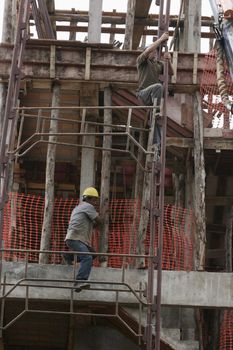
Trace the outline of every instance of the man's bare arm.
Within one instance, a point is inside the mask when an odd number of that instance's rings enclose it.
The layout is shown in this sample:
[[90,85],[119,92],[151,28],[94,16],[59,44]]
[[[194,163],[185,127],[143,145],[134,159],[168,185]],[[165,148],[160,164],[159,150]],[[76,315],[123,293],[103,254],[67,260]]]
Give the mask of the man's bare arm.
[[94,227],[102,227],[103,225],[103,220],[99,215],[95,218],[94,223]]
[[168,40],[169,38],[169,34],[170,33],[166,32],[165,33],[164,32],[160,38],[159,38],[154,42],[147,48],[145,49],[144,54],[147,58],[148,57],[150,53],[154,52],[163,42]]

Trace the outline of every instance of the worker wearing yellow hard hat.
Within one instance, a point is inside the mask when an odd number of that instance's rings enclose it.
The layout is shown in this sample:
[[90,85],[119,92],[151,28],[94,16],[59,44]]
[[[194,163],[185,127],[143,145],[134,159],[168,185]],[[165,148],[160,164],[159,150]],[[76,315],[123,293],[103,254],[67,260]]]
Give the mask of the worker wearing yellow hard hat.
[[[88,187],[83,191],[82,198],[82,202],[77,205],[72,211],[67,232],[65,240],[66,244],[70,250],[84,253],[95,252],[91,245],[92,237],[93,227],[100,226],[102,222],[101,218],[96,210],[97,205],[99,196],[98,191],[93,187]],[[88,280],[92,267],[92,263],[94,256],[86,254],[87,255],[78,255],[77,253],[77,258],[80,263],[79,268],[77,272],[75,284],[75,291],[79,292],[83,289],[89,289],[91,284],[84,282]]]
[[85,189],[82,196],[85,197],[94,197],[99,198],[99,195],[97,190],[93,187],[89,187]]

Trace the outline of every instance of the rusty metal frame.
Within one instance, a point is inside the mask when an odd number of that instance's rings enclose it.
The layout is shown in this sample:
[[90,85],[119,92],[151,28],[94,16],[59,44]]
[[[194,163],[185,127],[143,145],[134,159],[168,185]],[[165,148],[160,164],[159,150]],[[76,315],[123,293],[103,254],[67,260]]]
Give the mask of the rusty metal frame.
[[27,34],[27,29],[29,18],[29,10],[30,0],[22,0],[20,4],[17,27],[15,42],[11,66],[11,70],[9,82],[4,116],[0,144],[0,247],[2,247],[2,235],[3,213],[3,209],[6,199],[7,190],[11,160],[8,151],[13,139],[17,117],[14,107],[17,107],[17,103],[20,87],[20,83],[22,76],[21,68],[23,60],[25,46],[28,33]]
[[[148,171],[138,160],[134,153],[130,152],[129,143],[131,142],[145,155],[154,153],[146,150],[132,135],[131,130],[138,130],[148,132],[148,129],[134,127],[130,125],[130,120],[133,110],[141,108],[141,106],[109,106],[99,107],[92,106],[90,107],[43,107],[27,107],[15,108],[18,114],[22,116],[22,123],[24,122],[26,117],[35,118],[36,119],[35,131],[22,143],[18,142],[16,148],[8,151],[12,158],[15,157],[19,158],[24,156],[28,152],[37,145],[43,143],[60,145],[70,147],[77,147],[111,151],[128,154],[133,158],[143,171]],[[127,123],[125,125],[121,124],[115,124],[107,125],[117,130],[123,130],[119,131],[106,133],[107,132],[98,132],[92,133],[82,132],[81,130],[84,130],[83,120],[75,120],[69,119],[69,120],[58,118],[58,121],[62,121],[75,124],[81,124],[81,129],[80,132],[52,133],[43,131],[43,121],[50,118],[42,116],[42,111],[53,110],[55,109],[60,110],[76,110],[85,111],[91,109],[109,109],[113,110],[122,109],[128,109]],[[54,142],[44,139],[44,137],[55,136],[59,137],[70,136],[91,136],[91,135],[103,137],[107,135],[111,136],[124,137],[126,138],[125,149],[115,148],[106,148],[94,146],[90,146],[76,143]],[[98,122],[91,122],[85,121],[85,124],[100,126],[107,126],[106,124]],[[25,112],[29,110],[38,110],[38,115],[27,115]],[[152,107],[148,107],[148,109],[154,109],[153,105]],[[24,127],[20,124],[20,130]]]

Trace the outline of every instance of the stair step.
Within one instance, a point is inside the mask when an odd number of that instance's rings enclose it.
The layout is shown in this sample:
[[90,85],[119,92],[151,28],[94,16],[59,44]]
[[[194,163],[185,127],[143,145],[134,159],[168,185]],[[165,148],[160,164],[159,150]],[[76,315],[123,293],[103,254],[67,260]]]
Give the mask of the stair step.
[[177,343],[178,345],[176,350],[199,350],[199,342],[197,341],[190,341],[186,340],[184,341],[180,341]]

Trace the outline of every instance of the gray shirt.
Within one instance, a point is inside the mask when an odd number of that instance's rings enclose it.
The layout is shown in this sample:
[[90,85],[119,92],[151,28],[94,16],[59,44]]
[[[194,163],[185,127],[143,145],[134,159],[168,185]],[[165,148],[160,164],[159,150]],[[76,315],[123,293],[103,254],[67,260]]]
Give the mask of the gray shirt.
[[147,56],[146,58],[144,51],[137,59],[137,66],[139,82],[139,86],[138,90],[142,90],[151,85],[159,82],[159,77],[163,72],[163,62],[159,61],[160,60],[154,61],[150,60]]
[[82,203],[75,207],[72,211],[68,228],[67,233],[65,240],[69,239],[74,240],[79,240],[90,245],[91,243],[92,232],[93,226],[93,222],[99,214],[97,212],[92,204],[86,202],[82,202]]

